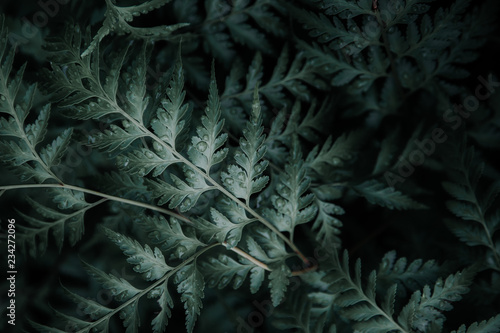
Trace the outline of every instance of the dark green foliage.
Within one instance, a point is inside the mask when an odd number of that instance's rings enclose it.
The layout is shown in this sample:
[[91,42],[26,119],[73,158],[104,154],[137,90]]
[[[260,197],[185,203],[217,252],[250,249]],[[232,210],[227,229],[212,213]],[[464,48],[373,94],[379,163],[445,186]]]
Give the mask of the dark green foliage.
[[[27,7],[48,16],[43,25],[33,16],[37,37],[28,37],[24,10],[12,1],[0,4],[0,191],[4,240],[9,244],[14,230],[16,251],[8,247],[7,261],[15,257],[17,325],[20,331],[59,332],[247,332],[500,333],[500,254],[498,197],[500,174],[497,160],[500,122],[497,15],[499,6],[495,1],[435,0],[172,0],[114,1],[67,3],[41,1]],[[9,331],[11,324],[0,321],[0,331]],[[350,264],[349,257],[361,258]]]

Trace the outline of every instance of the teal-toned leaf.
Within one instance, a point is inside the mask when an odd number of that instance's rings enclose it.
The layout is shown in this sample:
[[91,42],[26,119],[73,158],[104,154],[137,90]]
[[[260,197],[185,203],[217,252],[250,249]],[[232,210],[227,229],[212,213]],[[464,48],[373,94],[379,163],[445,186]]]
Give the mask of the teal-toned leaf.
[[383,184],[375,180],[370,180],[353,187],[354,191],[368,200],[368,202],[382,206],[391,209],[403,210],[412,209],[426,209],[426,206],[417,202],[391,187],[387,187]]
[[185,266],[179,270],[175,276],[175,281],[178,285],[177,290],[181,295],[181,300],[184,304],[186,315],[186,328],[189,333],[193,333],[194,326],[197,319],[203,306],[202,301],[204,297],[204,290],[205,284],[203,274],[198,269],[196,262],[190,264]]
[[107,274],[104,272],[83,261],[82,262],[84,267],[90,276],[97,280],[105,289],[109,290],[110,294],[118,301],[126,301],[128,300],[140,292],[140,290],[134,287],[127,281],[122,278],[119,278],[111,274]]
[[162,252],[157,248],[151,249],[148,245],[142,246],[136,241],[130,238],[124,236],[107,228],[103,228],[107,237],[121,249],[127,257],[127,262],[134,265],[134,271],[142,274],[143,278],[148,281],[153,281],[161,278],[172,269],[166,263]]
[[166,98],[162,101],[161,106],[157,111],[157,117],[151,121],[151,125],[156,135],[162,140],[175,150],[178,149],[178,145],[182,139],[182,133],[186,131],[190,115],[190,109],[188,104],[184,103],[185,94],[184,87],[184,77],[180,54],[174,66],[169,85],[166,92]]
[[211,81],[209,88],[209,97],[205,113],[201,118],[202,126],[197,127],[197,135],[192,137],[191,144],[188,151],[191,161],[197,166],[204,170],[208,174],[213,166],[223,161],[228,153],[228,149],[224,148],[220,149],[224,144],[227,139],[227,133],[220,134],[224,126],[224,121],[220,119],[221,115],[221,106],[216,84],[214,67],[212,67]]
[[198,247],[207,245],[197,239],[194,228],[188,226],[183,226],[182,228],[179,221],[173,218],[167,220],[162,216],[153,216],[155,217],[144,216],[139,222],[144,231],[152,243],[159,246],[162,251],[170,254],[170,259],[186,259],[195,253]]
[[291,276],[291,272],[287,265],[283,263],[279,264],[279,265],[272,267],[272,270],[269,275],[269,287],[271,291],[271,295],[273,306],[278,306],[283,299],[288,285],[290,284],[289,279]]
[[231,165],[227,168],[227,172],[221,172],[221,178],[226,188],[237,197],[243,199],[249,202],[251,195],[260,191],[264,188],[268,181],[268,176],[261,176],[268,164],[268,161],[262,159],[266,152],[266,146],[264,145],[265,137],[263,133],[261,109],[257,89],[255,89],[252,110],[252,117],[243,131],[244,137],[240,139],[240,146],[234,156],[235,161],[238,165]]
[[159,198],[158,204],[162,205],[169,202],[169,208],[173,209],[179,206],[182,213],[189,210],[193,207],[204,192],[214,189],[214,187],[207,185],[206,181],[200,174],[185,166],[183,169],[186,177],[186,181],[181,180],[181,179],[173,174],[169,174],[173,184],[171,184],[159,179],[153,180],[147,179],[146,183],[152,192],[152,196],[155,198]]

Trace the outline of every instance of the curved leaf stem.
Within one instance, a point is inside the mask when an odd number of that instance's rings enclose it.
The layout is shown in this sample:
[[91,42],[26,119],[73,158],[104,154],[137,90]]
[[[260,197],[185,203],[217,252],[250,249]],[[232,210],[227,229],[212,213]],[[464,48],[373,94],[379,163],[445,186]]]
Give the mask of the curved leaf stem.
[[22,184],[20,185],[14,185],[0,186],[0,191],[6,191],[16,189],[41,188],[59,188],[68,189],[90,194],[104,198],[113,201],[120,202],[156,211],[173,217],[179,220],[192,224],[192,222],[187,218],[181,215],[163,208],[148,204],[107,194],[96,191],[83,188],[76,186],[65,184]]

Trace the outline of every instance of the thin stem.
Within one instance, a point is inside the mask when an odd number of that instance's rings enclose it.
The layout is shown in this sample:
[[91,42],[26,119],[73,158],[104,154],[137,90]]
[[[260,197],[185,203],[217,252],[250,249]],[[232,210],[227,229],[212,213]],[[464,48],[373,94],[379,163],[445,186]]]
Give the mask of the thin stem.
[[82,192],[98,196],[113,201],[120,202],[156,211],[160,212],[173,217],[182,221],[192,224],[192,222],[187,218],[181,215],[165,209],[152,205],[119,197],[106,194],[92,190],[87,189],[76,186],[65,184],[24,184],[20,185],[14,185],[0,186],[0,191],[4,191],[16,189],[39,188],[63,188]]
[[[251,255],[245,252],[237,247],[232,247],[234,248],[230,248],[230,250],[236,253],[241,256],[250,261],[256,265],[264,269],[264,270],[271,271],[271,270],[268,265],[251,256]],[[223,245],[227,245],[226,241],[221,244]]]

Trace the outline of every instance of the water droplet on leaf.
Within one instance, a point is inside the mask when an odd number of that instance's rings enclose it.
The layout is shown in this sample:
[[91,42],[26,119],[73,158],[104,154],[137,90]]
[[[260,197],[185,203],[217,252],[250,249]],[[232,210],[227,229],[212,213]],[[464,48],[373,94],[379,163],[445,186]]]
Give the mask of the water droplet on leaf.
[[208,144],[206,142],[202,141],[198,142],[200,143],[197,143],[196,147],[198,151],[202,152],[206,151],[207,147],[208,149]]

